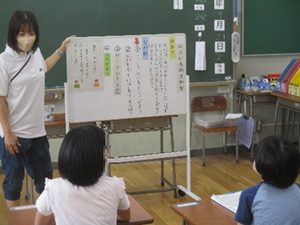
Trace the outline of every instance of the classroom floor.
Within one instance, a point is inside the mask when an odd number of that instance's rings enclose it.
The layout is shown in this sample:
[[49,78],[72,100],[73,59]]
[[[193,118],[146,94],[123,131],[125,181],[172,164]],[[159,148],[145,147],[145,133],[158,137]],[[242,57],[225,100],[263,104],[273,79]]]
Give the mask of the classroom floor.
[[[261,179],[252,169],[252,163],[248,153],[240,153],[240,163],[235,163],[235,154],[221,155],[214,155],[206,157],[207,162],[206,167],[202,166],[201,158],[191,158],[191,182],[192,192],[203,199],[208,199],[213,194],[221,194],[245,189],[245,188],[258,183]],[[156,161],[140,162],[135,163],[117,164],[112,165],[112,175],[120,177],[124,177],[128,192],[132,192],[142,190],[151,190],[160,188],[160,160]],[[181,225],[181,217],[171,210],[171,205],[186,202],[195,201],[187,195],[174,198],[174,191],[161,192],[142,194],[137,194],[132,196],[154,217],[154,225]],[[177,184],[186,187],[186,158],[176,159],[176,164]],[[0,225],[8,225],[6,214],[6,207],[2,189],[0,191]],[[165,177],[170,180],[172,179],[171,160],[165,160]],[[24,191],[23,189],[22,201],[22,205],[29,204],[29,201],[24,199]],[[0,173],[0,181],[2,185],[4,175]],[[53,176],[57,177],[59,175],[56,169]],[[300,183],[300,177],[296,180]],[[167,183],[164,187],[168,188]]]

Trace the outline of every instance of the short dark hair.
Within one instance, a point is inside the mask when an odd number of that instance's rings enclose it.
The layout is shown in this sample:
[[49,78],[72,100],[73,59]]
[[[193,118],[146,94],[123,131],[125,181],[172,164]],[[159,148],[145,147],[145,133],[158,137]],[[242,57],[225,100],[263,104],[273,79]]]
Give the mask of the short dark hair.
[[105,144],[105,135],[104,131],[100,128],[94,125],[86,125],[71,129],[66,135],[61,145],[59,153],[58,164],[59,171],[62,178],[66,179],[73,184],[79,186],[89,186],[95,184],[103,174],[105,166],[104,148]]
[[286,188],[292,185],[295,181],[299,173],[300,165],[300,154],[298,150],[294,144],[288,139],[278,135],[274,135],[263,138],[258,144],[255,151],[255,164],[257,172],[261,175],[263,180],[267,183],[273,185],[278,188]]
[[15,12],[14,12],[9,22],[8,32],[7,41],[8,46],[10,46],[13,50],[18,52],[19,53],[21,51],[18,46],[17,40],[17,36],[21,29],[26,27],[27,25],[29,29],[33,29],[36,35],[36,38],[34,43],[32,47],[32,51],[36,51],[38,47],[39,39],[39,29],[37,20],[35,16],[32,12],[24,10],[19,10]]

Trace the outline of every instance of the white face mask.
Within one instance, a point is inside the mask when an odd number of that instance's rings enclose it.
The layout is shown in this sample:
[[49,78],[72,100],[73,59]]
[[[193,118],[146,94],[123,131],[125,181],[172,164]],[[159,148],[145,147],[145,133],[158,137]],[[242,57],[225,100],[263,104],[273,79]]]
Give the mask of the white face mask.
[[18,46],[22,51],[27,52],[31,50],[36,38],[35,36],[23,36],[25,37],[21,37],[17,38]]

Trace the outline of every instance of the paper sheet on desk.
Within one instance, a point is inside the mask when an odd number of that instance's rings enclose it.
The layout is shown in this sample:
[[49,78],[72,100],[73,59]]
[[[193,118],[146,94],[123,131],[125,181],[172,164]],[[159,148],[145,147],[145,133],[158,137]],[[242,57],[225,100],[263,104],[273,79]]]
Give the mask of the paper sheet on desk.
[[228,113],[225,118],[226,119],[232,119],[239,118],[244,114],[240,113]]
[[235,213],[236,213],[239,202],[239,198],[240,198],[241,191],[239,191],[237,192],[230,193],[219,195],[212,195],[211,198],[213,200],[231,211]]
[[254,119],[250,117],[244,115],[239,118],[238,123],[237,129],[238,133],[238,141],[244,145],[245,145],[249,150],[252,143],[253,135],[254,123]]

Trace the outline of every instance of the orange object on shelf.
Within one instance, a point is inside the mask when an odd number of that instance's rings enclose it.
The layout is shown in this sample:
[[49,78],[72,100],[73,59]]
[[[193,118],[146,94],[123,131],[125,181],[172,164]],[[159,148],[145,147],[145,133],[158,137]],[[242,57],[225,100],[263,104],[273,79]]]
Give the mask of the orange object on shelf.
[[269,83],[271,84],[275,84],[276,85],[277,80],[281,74],[279,73],[277,74],[269,74],[267,75],[269,79]]

